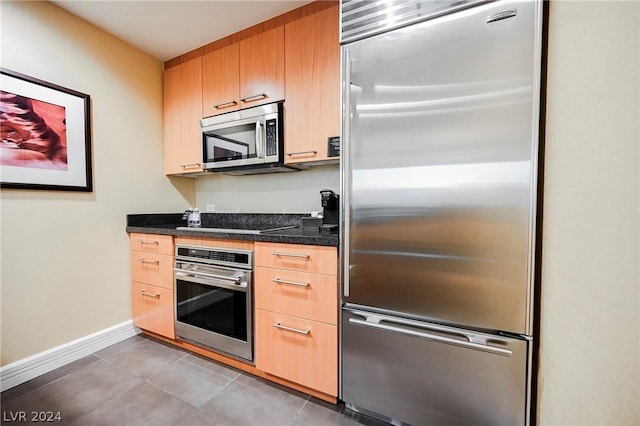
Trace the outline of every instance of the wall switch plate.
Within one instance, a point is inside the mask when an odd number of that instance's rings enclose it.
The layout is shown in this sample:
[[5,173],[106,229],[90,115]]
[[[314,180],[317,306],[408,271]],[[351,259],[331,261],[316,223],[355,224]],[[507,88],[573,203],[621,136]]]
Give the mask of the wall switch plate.
[[215,212],[215,204],[206,204],[206,212]]

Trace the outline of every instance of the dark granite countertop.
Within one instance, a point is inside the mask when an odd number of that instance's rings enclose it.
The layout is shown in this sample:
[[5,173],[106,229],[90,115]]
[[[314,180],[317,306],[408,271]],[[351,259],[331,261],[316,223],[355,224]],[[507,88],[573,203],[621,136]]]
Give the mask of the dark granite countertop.
[[182,219],[182,213],[168,213],[163,214],[137,214],[127,215],[127,221],[126,232],[142,233],[217,239],[227,239],[297,244],[304,244],[326,246],[339,246],[339,234],[338,230],[330,231],[314,228],[300,228],[301,218],[308,215],[298,214],[254,214],[232,213],[201,213],[201,228],[231,228],[262,229],[285,228],[293,226],[298,228],[283,229],[254,234],[248,234],[232,232],[212,232],[196,228],[182,230],[177,228],[186,226],[186,221]]

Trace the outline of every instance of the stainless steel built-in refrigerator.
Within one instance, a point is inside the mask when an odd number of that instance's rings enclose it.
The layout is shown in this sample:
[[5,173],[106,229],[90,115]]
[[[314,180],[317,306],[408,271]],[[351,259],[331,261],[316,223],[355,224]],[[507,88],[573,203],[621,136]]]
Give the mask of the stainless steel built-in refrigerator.
[[542,26],[542,1],[374,1],[342,0],[341,25],[343,59],[343,108],[342,191],[343,195],[341,383],[341,398],[348,407],[392,422],[419,425],[520,425],[529,423],[534,315],[534,283]]

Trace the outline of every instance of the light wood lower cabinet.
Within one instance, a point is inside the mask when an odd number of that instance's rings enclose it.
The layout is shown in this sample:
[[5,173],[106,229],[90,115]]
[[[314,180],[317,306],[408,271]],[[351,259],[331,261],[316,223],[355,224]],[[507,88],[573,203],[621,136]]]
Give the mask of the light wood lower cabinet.
[[153,332],[166,337],[175,338],[173,300],[173,290],[136,282],[132,282],[132,310],[134,325],[144,330]]
[[331,324],[337,324],[338,312],[335,302],[337,298],[337,277],[333,275],[316,274],[280,269],[268,268],[257,266],[255,270],[256,281],[255,290],[255,306],[274,312],[285,312],[290,315],[311,319]]
[[131,278],[132,313],[134,325],[151,335],[265,378],[335,403],[338,392],[338,306],[337,248],[308,245],[286,244],[187,237],[176,237],[175,243],[206,247],[223,247],[254,250],[255,342],[255,366],[235,360],[191,344],[176,339],[175,330],[173,267],[174,263],[174,240],[172,236],[131,233],[130,238],[131,252]]
[[173,339],[175,338],[173,299],[173,267],[174,263],[173,246],[173,237],[165,235],[141,234],[131,233],[130,238],[131,279],[132,313],[134,325],[142,329]]
[[283,269],[315,273],[321,273],[329,275],[337,275],[337,249],[333,247],[292,244],[274,243],[256,242],[255,247],[255,265]]
[[256,346],[255,355],[257,368],[271,374],[333,396],[338,396],[338,311],[337,248],[301,245],[255,242],[255,266]]
[[337,345],[338,339],[336,326],[264,310],[256,309],[256,347],[257,361],[256,366],[266,372],[320,391],[330,395],[337,395],[338,368],[337,363]]

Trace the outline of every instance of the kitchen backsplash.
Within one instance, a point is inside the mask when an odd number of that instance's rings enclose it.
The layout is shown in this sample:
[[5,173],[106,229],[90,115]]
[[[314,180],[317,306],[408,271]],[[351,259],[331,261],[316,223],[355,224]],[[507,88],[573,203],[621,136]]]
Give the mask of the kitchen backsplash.
[[340,192],[339,165],[327,165],[296,172],[240,176],[216,175],[201,177],[196,182],[196,199],[197,207],[205,213],[207,205],[214,204],[216,212],[269,213],[304,213],[323,210],[320,203],[320,189],[331,189],[338,193]]

